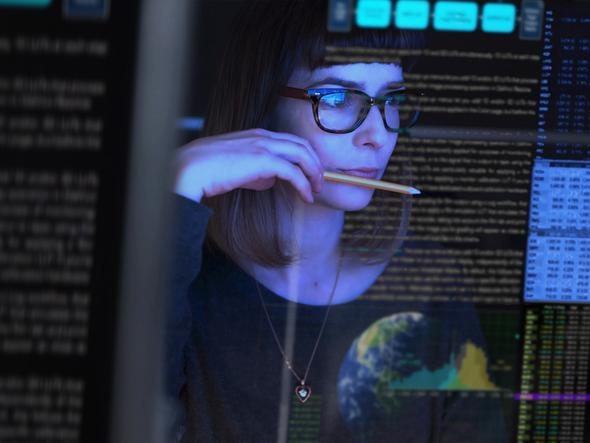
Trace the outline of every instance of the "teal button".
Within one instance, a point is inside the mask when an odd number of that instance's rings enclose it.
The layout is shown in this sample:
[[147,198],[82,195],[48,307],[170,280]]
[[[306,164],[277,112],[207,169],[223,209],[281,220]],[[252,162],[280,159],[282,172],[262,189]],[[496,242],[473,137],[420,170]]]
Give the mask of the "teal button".
[[402,29],[426,29],[429,23],[430,3],[424,0],[401,0],[397,2],[395,12],[395,27]]
[[357,5],[356,14],[356,22],[357,26],[367,28],[387,28],[391,22],[392,5],[391,0],[359,0]]
[[477,3],[473,2],[447,1],[440,1],[435,4],[434,13],[434,29],[441,31],[448,31],[471,32],[476,30],[478,18],[478,7]]
[[0,7],[40,7],[38,8],[46,7],[50,5],[52,0],[0,0]]
[[482,29],[484,32],[495,33],[511,33],[515,30],[516,16],[516,5],[511,4],[486,3],[483,8],[482,23]]

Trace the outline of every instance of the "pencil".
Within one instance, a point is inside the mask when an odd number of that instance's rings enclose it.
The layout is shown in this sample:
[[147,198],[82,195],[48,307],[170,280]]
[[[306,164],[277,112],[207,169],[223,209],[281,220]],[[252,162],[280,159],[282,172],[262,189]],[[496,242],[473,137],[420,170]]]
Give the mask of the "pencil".
[[421,194],[421,191],[415,188],[399,184],[376,180],[328,171],[325,171],[323,175],[326,180],[336,182],[344,183],[379,189],[392,192],[395,192],[408,195],[416,195]]

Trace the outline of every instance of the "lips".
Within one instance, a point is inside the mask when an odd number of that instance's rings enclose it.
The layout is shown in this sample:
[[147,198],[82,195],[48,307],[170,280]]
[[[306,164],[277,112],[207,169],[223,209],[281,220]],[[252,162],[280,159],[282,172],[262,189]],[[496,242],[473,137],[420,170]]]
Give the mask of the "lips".
[[349,175],[365,178],[372,179],[376,179],[378,175],[379,170],[375,168],[358,168],[356,169],[339,169],[335,172],[338,172]]

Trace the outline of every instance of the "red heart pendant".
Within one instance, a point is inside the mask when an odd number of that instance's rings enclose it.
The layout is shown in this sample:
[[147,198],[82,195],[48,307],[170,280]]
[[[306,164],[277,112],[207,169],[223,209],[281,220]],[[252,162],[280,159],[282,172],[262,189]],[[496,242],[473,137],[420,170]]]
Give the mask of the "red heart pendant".
[[305,385],[297,385],[295,389],[295,393],[297,397],[300,401],[301,403],[305,403],[309,398],[311,395],[312,391],[310,387]]

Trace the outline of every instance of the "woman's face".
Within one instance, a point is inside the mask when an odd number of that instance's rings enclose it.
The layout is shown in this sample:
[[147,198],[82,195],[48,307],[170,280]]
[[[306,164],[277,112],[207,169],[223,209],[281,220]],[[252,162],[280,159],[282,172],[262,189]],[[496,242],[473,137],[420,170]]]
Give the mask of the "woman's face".
[[[324,169],[354,175],[364,172],[374,173],[374,179],[381,179],[397,141],[397,134],[389,131],[385,128],[378,106],[373,106],[362,124],[352,132],[344,134],[328,133],[319,128],[315,122],[310,101],[281,97],[273,117],[273,130],[295,134],[308,140],[317,153],[323,165]],[[336,65],[311,71],[303,69],[296,69],[289,81],[288,86],[304,89],[321,88],[343,88],[360,90],[373,97],[382,95],[399,88],[399,83],[403,81],[401,66],[392,64],[372,63],[356,63],[345,65]],[[325,181],[321,193],[315,196],[315,203],[337,209],[348,211],[360,210],[368,205],[375,190],[369,188]]]

